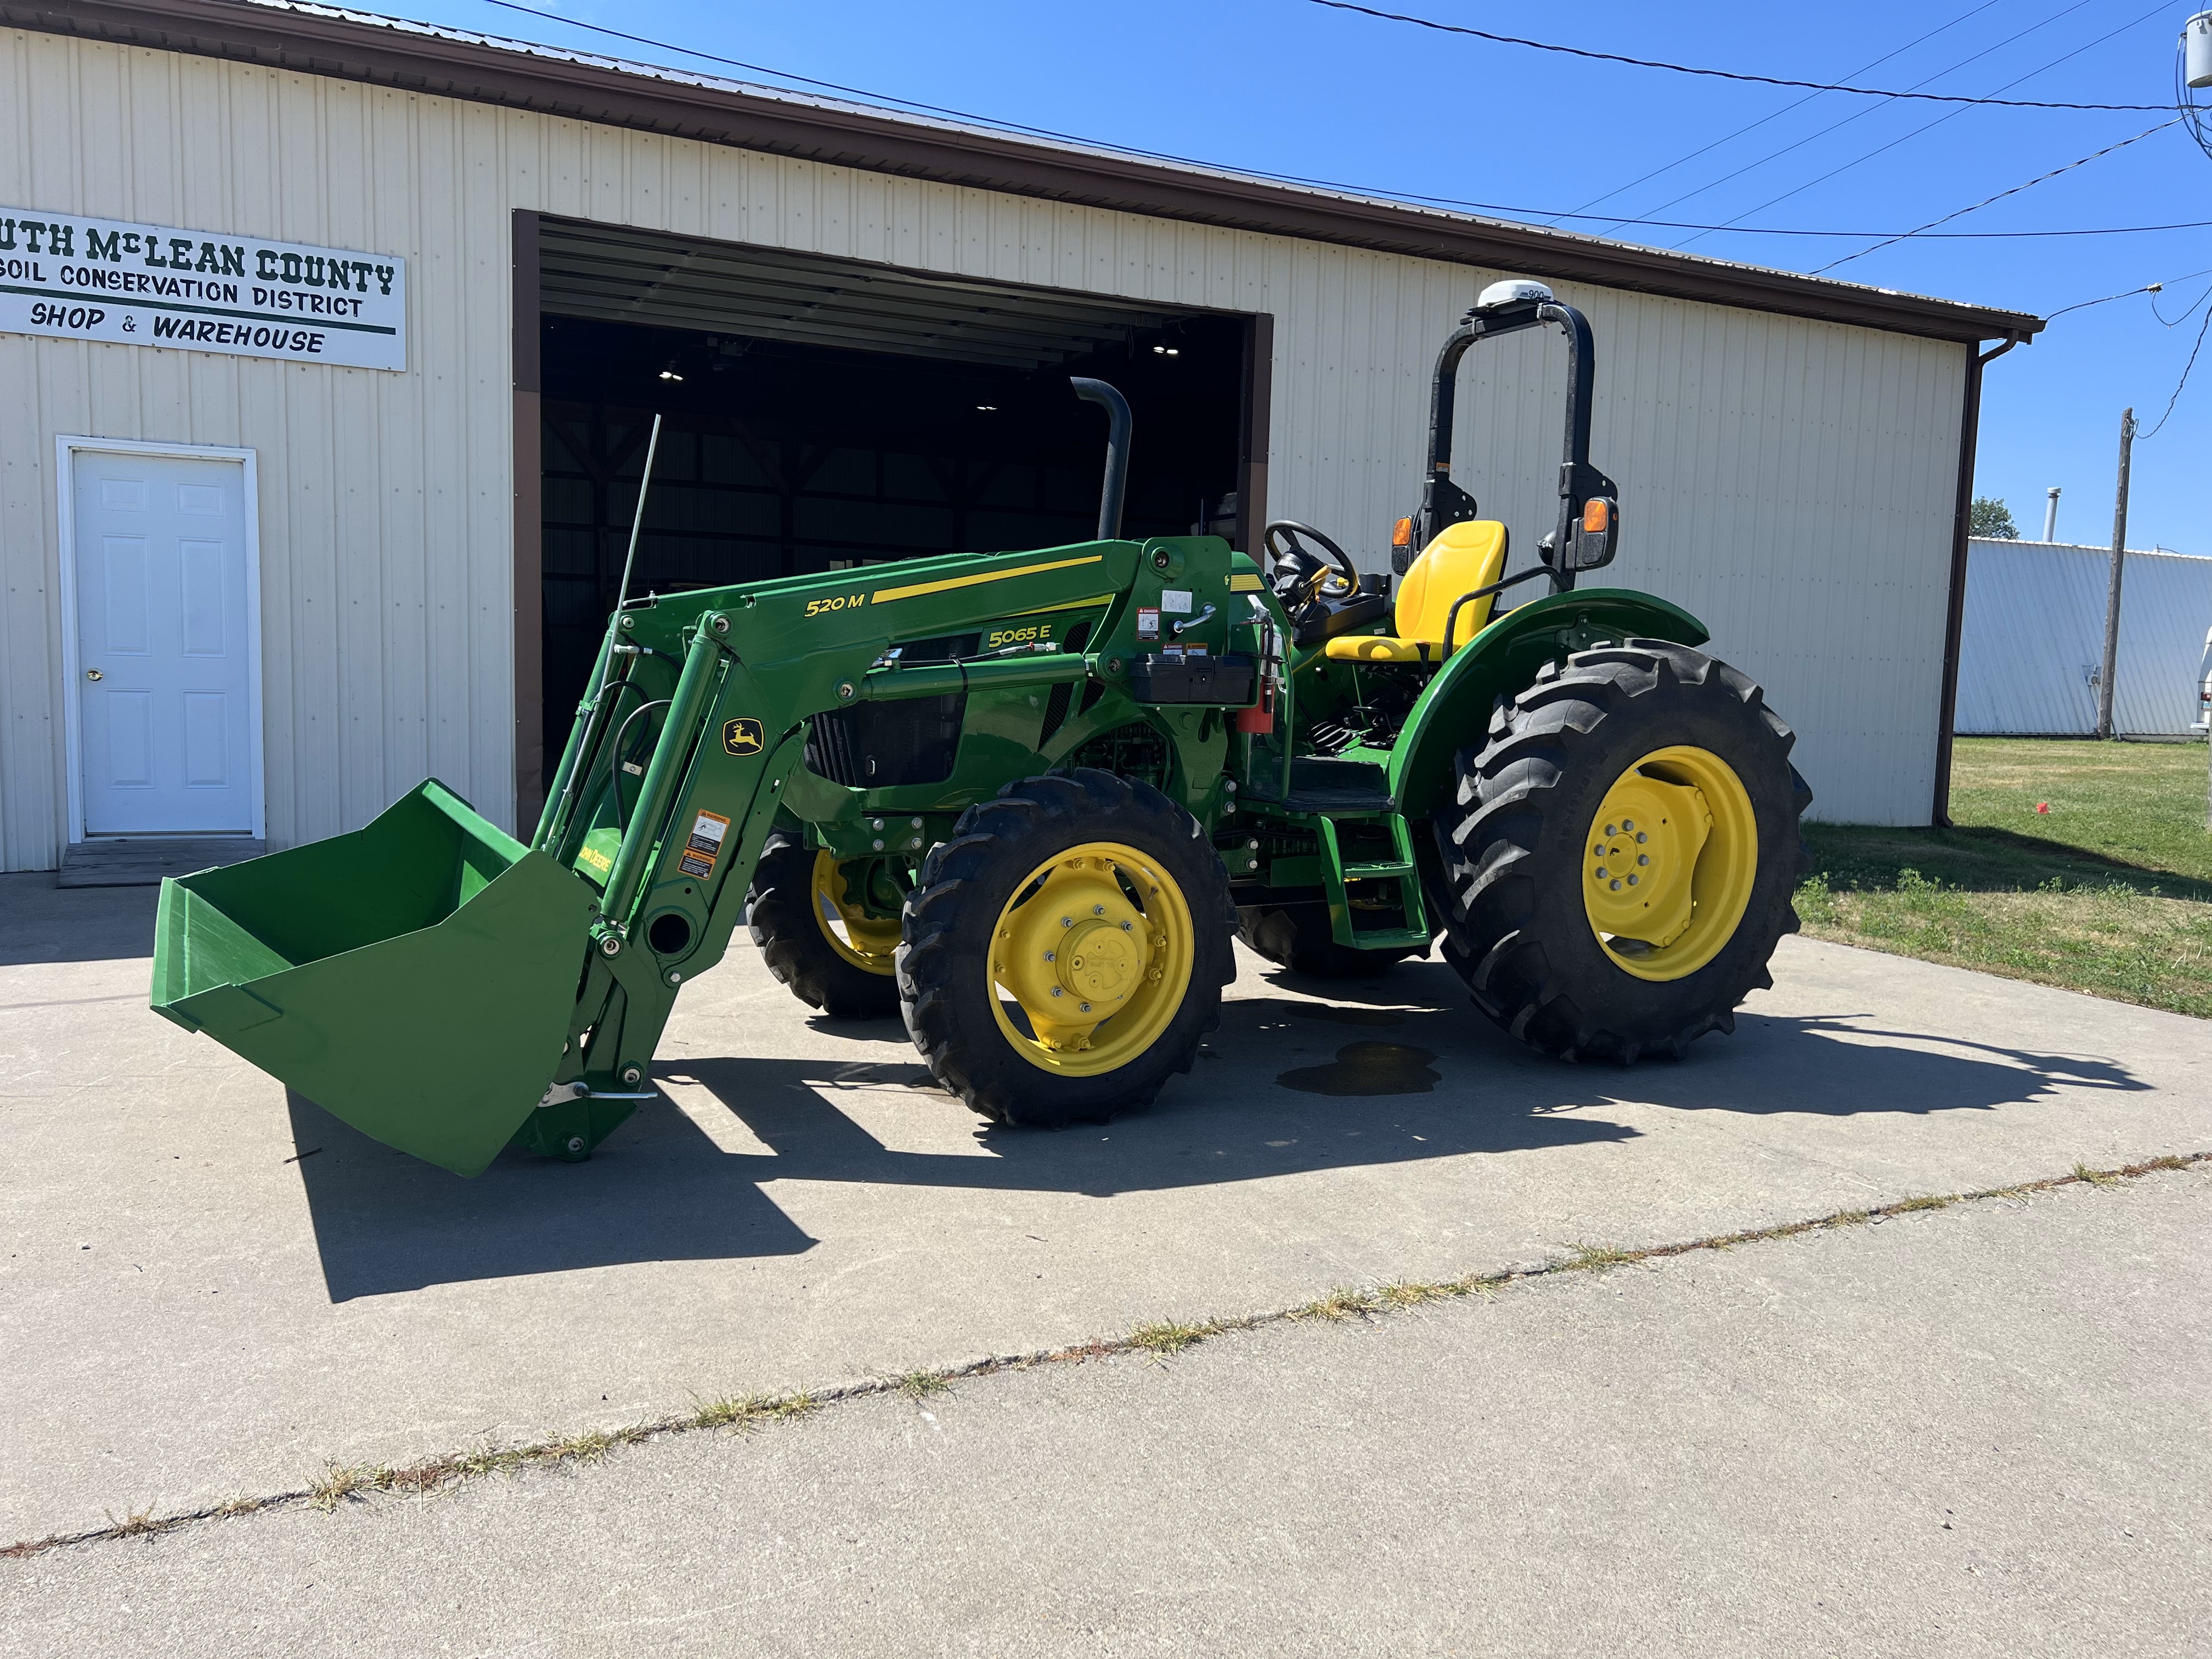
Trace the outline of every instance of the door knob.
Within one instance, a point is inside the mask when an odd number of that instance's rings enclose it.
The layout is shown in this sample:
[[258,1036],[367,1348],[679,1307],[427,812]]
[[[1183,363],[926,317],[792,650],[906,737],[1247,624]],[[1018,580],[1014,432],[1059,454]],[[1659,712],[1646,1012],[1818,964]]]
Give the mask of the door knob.
[[88,680],[97,682],[103,678],[103,672],[96,668],[93,668],[87,671],[86,677]]

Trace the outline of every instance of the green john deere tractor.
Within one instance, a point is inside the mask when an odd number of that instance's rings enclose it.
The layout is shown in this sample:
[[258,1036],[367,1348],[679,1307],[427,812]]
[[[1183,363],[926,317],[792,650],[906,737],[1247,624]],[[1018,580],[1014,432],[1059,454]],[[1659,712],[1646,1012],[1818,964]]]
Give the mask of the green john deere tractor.
[[[1663,599],[1576,583],[1615,554],[1618,490],[1588,459],[1594,367],[1589,323],[1534,283],[1489,289],[1438,358],[1424,499],[1395,533],[1396,592],[1308,526],[1268,525],[1266,568],[1212,536],[1119,538],[1129,411],[1109,386],[1073,382],[1110,420],[1098,539],[1043,550],[946,556],[621,602],[531,841],[514,839],[430,781],[358,832],[163,884],[151,1004],[187,1030],[202,1030],[374,1138],[466,1176],[509,1143],[580,1159],[650,1094],[653,1051],[682,985],[719,963],[740,923],[798,997],[838,1017],[901,1016],[934,1077],[988,1119],[1052,1127],[1150,1103],[1216,1024],[1237,939],[1296,972],[1368,974],[1437,943],[1485,1015],[1548,1054],[1628,1062],[1725,1028],[1789,929],[1805,788],[1788,759],[1793,737],[1747,678],[1701,652],[1706,629]],[[1475,343],[1545,325],[1565,331],[1571,374],[1558,517],[1531,568],[1507,577],[1508,535],[1449,476],[1456,368]],[[1524,580],[1549,591],[1501,614],[1496,597]]]

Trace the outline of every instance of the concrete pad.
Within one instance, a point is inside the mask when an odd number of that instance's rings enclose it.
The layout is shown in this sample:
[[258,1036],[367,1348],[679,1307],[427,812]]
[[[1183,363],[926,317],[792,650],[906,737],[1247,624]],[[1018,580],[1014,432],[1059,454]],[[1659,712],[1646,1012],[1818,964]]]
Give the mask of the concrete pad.
[[1621,1070],[1549,1063],[1493,1031],[1441,963],[1413,963],[1364,986],[1294,981],[1248,956],[1210,1054],[1145,1117],[1060,1134],[984,1133],[963,1106],[933,1090],[896,1022],[845,1028],[809,1016],[744,951],[686,990],[655,1071],[665,1094],[582,1166],[507,1155],[471,1183],[380,1148],[143,1006],[150,896],[124,889],[56,892],[39,878],[0,879],[0,935],[26,940],[0,968],[0,1122],[14,1170],[0,1289],[0,1398],[10,1403],[10,1455],[0,1463],[0,1538],[45,1536],[149,1505],[172,1510],[301,1484],[325,1462],[400,1461],[477,1441],[651,1418],[701,1396],[772,1390],[1072,1342],[1153,1318],[1283,1306],[1338,1283],[1447,1274],[1552,1257],[1575,1242],[1631,1244],[1691,1237],[1934,1190],[1954,1191],[2212,1146],[2212,1028],[2191,1020],[1908,961],[1793,939],[1733,1038],[1703,1042],[1688,1061]]
[[2212,1444],[2202,1432],[2212,1335],[2196,1312],[2212,1295],[2212,1176],[2196,1171],[1971,1206],[1597,1274],[1568,1274],[1370,1322],[1277,1326],[1154,1362],[1139,1357],[998,1373],[920,1401],[881,1395],[749,1437],[696,1433],[647,1443],[594,1464],[486,1480],[453,1492],[210,1522],[151,1539],[78,1546],[0,1568],[0,1647],[27,1656],[318,1652],[383,1655],[1212,1655],[1934,1656],[1952,1659],[2200,1654],[2212,1617]]

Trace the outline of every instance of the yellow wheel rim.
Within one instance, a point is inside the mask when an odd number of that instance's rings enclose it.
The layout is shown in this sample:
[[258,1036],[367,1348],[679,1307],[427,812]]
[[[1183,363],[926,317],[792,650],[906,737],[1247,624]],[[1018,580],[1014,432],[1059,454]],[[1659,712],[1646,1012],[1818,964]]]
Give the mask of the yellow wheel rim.
[[1678,745],[1651,751],[1621,774],[1607,792],[1587,832],[1583,857],[1583,891],[1589,923],[1617,965],[1638,978],[1662,982],[1685,977],[1709,963],[1733,936],[1747,907],[1758,866],[1757,824],[1747,793],[1734,769],[1717,756],[1699,747]]
[[1018,1053],[1043,1070],[1066,1076],[1093,1076],[1113,1071],[1137,1059],[1161,1036],[1184,1000],[1194,968],[1195,933],[1187,899],[1158,862],[1123,844],[1097,842],[1073,848],[1037,866],[1022,881],[996,921],[984,984],[1000,1030]]
[[887,976],[895,973],[895,954],[901,938],[901,923],[896,919],[872,918],[849,892],[845,871],[827,848],[818,851],[812,871],[811,890],[815,915],[824,937],[844,960],[866,971]]

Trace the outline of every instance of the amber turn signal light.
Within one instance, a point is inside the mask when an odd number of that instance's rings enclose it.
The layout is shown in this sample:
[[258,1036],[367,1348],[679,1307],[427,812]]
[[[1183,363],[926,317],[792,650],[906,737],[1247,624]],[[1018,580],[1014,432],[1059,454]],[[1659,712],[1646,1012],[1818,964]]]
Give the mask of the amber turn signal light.
[[1608,499],[1594,497],[1586,501],[1582,517],[1582,529],[1585,535],[1603,534],[1610,526],[1612,519],[1612,504]]
[[1395,520],[1392,538],[1392,546],[1402,548],[1411,546],[1413,523],[1409,516]]

